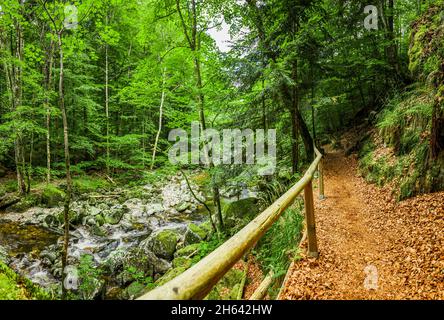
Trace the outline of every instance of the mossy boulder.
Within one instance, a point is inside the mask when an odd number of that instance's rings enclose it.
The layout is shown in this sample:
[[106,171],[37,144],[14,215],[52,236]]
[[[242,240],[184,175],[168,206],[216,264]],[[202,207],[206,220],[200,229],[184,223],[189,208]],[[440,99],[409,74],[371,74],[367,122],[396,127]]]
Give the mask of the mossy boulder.
[[172,260],[177,247],[178,237],[177,233],[171,230],[164,230],[152,235],[141,243],[141,246],[147,249],[152,251],[157,257],[170,261]]
[[40,201],[39,197],[35,195],[28,195],[25,197],[21,198],[20,202],[17,203],[8,208],[8,211],[15,212],[24,212],[33,207],[39,205]]
[[136,281],[134,282],[132,282],[125,290],[125,294],[128,298],[128,299],[132,300],[144,294],[145,291],[147,290],[145,285],[142,284]]
[[179,212],[183,212],[190,208],[191,206],[192,205],[188,202],[183,202],[178,205],[177,205],[175,209]]
[[187,270],[188,269],[182,266],[181,267],[177,267],[169,270],[168,272],[158,279],[155,283],[156,286],[161,286],[168,282],[172,280]]
[[181,256],[183,257],[178,257],[173,260],[172,263],[174,268],[181,267],[187,268],[191,267],[192,263],[192,259],[185,257]]
[[124,215],[125,214],[129,212],[129,208],[124,205],[118,205],[104,212],[104,216],[105,222],[109,224],[114,225],[118,224],[122,219]]
[[201,248],[199,243],[195,243],[197,244],[192,244],[184,247],[176,251],[174,256],[177,258],[178,257],[186,257],[190,258],[200,253],[200,248]]
[[246,225],[249,222],[254,219],[259,212],[256,198],[247,198],[241,200],[232,202],[225,205],[223,211],[224,219],[224,223],[227,228],[232,228]]
[[106,237],[107,235],[107,233],[105,229],[99,226],[95,225],[91,228],[93,234],[99,237]]
[[208,235],[212,234],[214,232],[213,227],[210,221],[207,221],[199,225],[200,228],[207,232]]
[[0,210],[3,210],[8,208],[20,202],[21,198],[14,194],[8,194],[0,198]]
[[53,185],[47,185],[44,189],[42,193],[41,200],[42,204],[46,205],[49,208],[55,207],[59,205],[59,203],[63,202],[65,198],[65,192],[64,192],[55,186]]
[[240,284],[244,275],[244,273],[240,270],[235,269],[231,269],[218,283],[212,290],[205,300],[236,300],[240,289]]
[[105,219],[102,215],[98,215],[94,217],[96,225],[101,227],[102,226],[105,224]]
[[206,239],[208,235],[206,231],[202,228],[192,223],[188,225],[187,230],[185,234],[184,244],[187,246],[188,245],[198,243]]
[[[77,226],[82,224],[84,217],[83,213],[78,211],[73,210],[69,210],[69,223],[74,226]],[[59,225],[63,225],[64,223],[64,210],[61,211],[56,214],[56,219]],[[52,215],[48,215],[45,219],[49,226],[50,221],[54,222],[52,218],[47,218],[51,216]],[[46,220],[49,219],[48,221]]]

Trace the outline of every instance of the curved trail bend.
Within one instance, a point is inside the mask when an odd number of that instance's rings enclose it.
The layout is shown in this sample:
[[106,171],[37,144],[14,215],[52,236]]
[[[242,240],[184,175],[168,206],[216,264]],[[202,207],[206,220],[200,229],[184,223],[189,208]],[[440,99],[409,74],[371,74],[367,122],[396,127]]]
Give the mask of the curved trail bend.
[[293,264],[290,270],[280,298],[285,299],[444,299],[444,193],[438,193],[422,196],[399,203],[394,200],[388,187],[381,189],[367,183],[358,174],[356,159],[352,157],[346,158],[343,152],[332,152],[325,157],[325,192],[327,199],[323,201],[315,200],[315,212],[320,256],[318,260],[304,259]]

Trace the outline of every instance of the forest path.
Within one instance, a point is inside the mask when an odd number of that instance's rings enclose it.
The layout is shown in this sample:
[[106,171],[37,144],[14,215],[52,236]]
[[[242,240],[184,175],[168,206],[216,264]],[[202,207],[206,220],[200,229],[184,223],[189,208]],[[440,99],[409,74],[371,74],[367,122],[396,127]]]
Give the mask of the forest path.
[[394,200],[388,187],[382,189],[367,183],[358,175],[356,157],[346,157],[343,152],[334,151],[325,157],[325,187],[326,201],[315,200],[315,210],[320,256],[318,260],[306,258],[296,262],[290,268],[285,286],[280,296],[283,299],[444,299],[444,192],[426,195],[398,203]]

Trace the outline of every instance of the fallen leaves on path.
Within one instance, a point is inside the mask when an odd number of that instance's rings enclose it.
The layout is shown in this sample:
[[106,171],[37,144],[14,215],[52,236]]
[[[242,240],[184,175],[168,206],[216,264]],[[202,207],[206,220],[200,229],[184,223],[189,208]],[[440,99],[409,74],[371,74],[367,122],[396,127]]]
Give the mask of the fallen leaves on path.
[[294,264],[282,295],[283,299],[444,299],[444,193],[428,194],[397,203],[393,197],[389,186],[382,189],[367,183],[357,173],[357,161],[355,157],[347,157],[342,153],[338,152],[327,155],[325,163],[325,187],[327,199],[323,201],[316,201],[316,215],[318,242],[320,253],[319,260],[304,259]]

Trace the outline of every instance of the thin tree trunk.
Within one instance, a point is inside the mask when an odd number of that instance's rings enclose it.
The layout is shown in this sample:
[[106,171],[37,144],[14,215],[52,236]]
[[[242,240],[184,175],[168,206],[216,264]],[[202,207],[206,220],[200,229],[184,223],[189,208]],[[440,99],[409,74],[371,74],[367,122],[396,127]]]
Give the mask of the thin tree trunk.
[[29,162],[27,168],[27,188],[26,193],[29,194],[31,190],[31,184],[32,166],[33,153],[34,145],[34,133],[32,133],[31,136],[30,147],[29,158]]
[[[202,91],[203,87],[201,69],[201,63],[198,55],[200,50],[200,42],[197,21],[197,15],[196,0],[191,0],[191,7],[189,12],[192,25],[191,26],[191,36],[188,31],[187,25],[181,11],[180,0],[176,0],[176,7],[179,14],[185,37],[194,56],[194,67],[196,84],[196,88],[198,92],[196,97],[198,108],[201,127],[202,130],[206,130],[206,124],[204,108],[205,103],[204,96]],[[220,229],[224,229],[224,226],[220,201],[220,193],[213,175],[213,198],[217,213]],[[210,159],[209,163],[210,165],[210,169],[214,168],[214,164]]]
[[158,143],[162,129],[163,111],[166,93],[166,87],[165,89],[166,81],[166,67],[164,67],[163,71],[162,90],[160,106],[159,111],[159,124],[157,133],[153,150],[152,161],[151,166],[151,170],[153,170],[155,164],[155,160]]
[[52,88],[52,71],[54,52],[54,42],[51,38],[49,53],[47,58],[46,69],[46,96],[45,100],[46,118],[46,130],[47,128],[46,137],[46,143],[47,165],[47,169],[46,180],[47,184],[50,184],[51,178],[51,119],[51,111],[50,100],[48,95]]
[[[59,103],[61,112],[64,132],[64,147],[65,161],[66,177],[67,189],[64,206],[64,242],[62,254],[62,259],[63,281],[64,283],[65,275],[65,270],[67,266],[69,239],[69,213],[72,189],[72,182],[70,170],[70,158],[69,145],[68,124],[67,115],[65,107],[64,88],[64,56],[62,35],[62,31],[58,31],[58,38],[60,61],[59,90]],[[62,289],[62,298],[66,299],[67,290],[63,284]]]
[[[106,169],[108,176],[110,173],[110,168],[109,164],[110,160],[110,150],[109,129],[109,52],[109,48],[108,44],[106,44],[105,49],[106,62],[105,71],[106,75],[105,84],[105,102],[106,124]],[[108,17],[107,20],[108,22]]]
[[[265,79],[263,75],[262,80],[262,120],[263,124],[262,125],[264,130],[266,131],[268,130],[267,121],[267,113],[266,100]],[[264,64],[264,68],[265,70],[265,66]]]
[[[21,63],[23,59],[24,41],[22,33],[22,27],[18,21],[14,21],[16,37],[15,48],[11,39],[11,55],[20,62],[12,67],[12,74],[10,78],[11,82],[12,102],[12,110],[14,110],[22,104],[22,68]],[[26,185],[24,179],[25,173],[23,163],[24,158],[23,154],[23,138],[20,132],[16,132],[17,136],[15,140],[15,158],[17,174],[17,178],[18,190],[20,194],[26,194]]]

